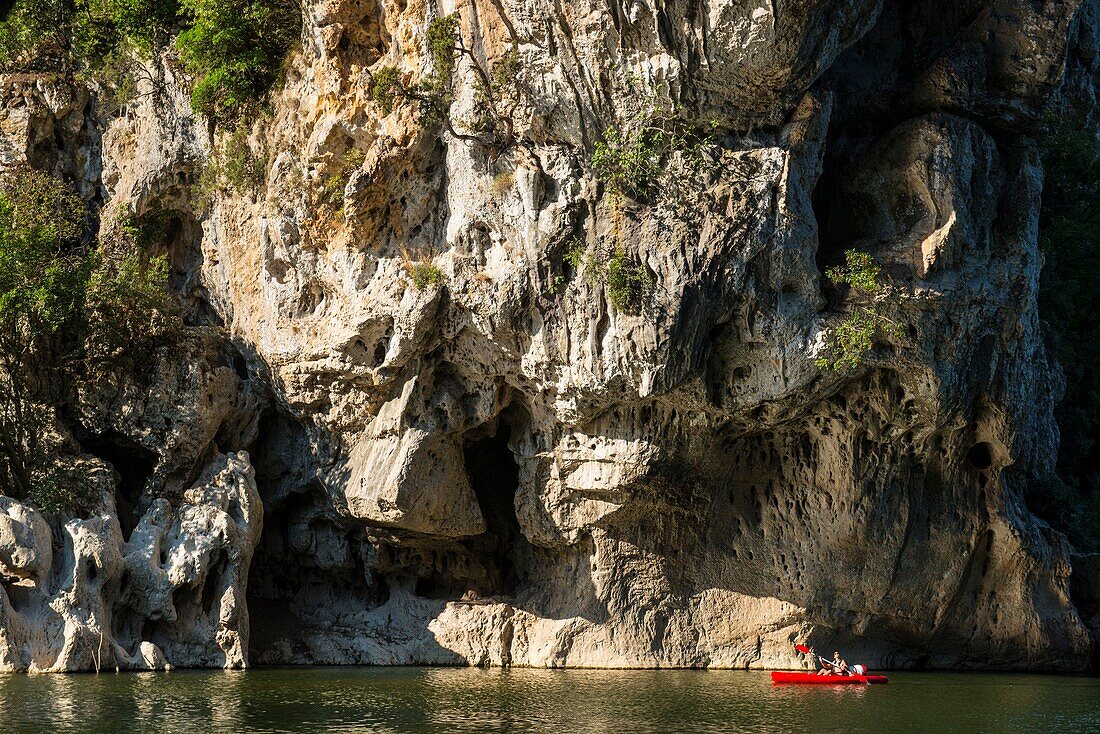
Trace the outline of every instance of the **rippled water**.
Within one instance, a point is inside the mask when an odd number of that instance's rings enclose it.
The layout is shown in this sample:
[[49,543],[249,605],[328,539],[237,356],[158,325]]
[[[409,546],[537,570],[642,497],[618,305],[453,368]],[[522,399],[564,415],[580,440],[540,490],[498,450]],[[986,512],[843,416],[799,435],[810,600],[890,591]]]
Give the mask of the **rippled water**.
[[750,732],[926,731],[931,732],[1100,732],[1100,679],[992,674],[894,673],[885,686],[773,686],[765,672],[697,671],[585,671],[442,669],[312,669],[257,669],[244,672],[179,671],[163,674],[0,676],[0,731],[97,734],[128,732],[207,734],[269,732],[544,732],[563,733]]

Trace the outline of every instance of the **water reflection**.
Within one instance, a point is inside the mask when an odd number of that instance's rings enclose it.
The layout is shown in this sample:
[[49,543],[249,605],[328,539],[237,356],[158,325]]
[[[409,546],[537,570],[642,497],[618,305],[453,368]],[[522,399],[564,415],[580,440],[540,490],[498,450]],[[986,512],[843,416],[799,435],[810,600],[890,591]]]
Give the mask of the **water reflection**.
[[613,733],[831,731],[1100,731],[1100,681],[1095,679],[971,674],[894,674],[888,686],[772,686],[766,673],[718,671],[586,671],[442,669],[329,669],[267,669],[223,672],[175,671],[165,674],[38,676],[0,676],[0,730],[31,734],[115,734],[120,731],[195,734],[306,732],[353,734],[501,732]]

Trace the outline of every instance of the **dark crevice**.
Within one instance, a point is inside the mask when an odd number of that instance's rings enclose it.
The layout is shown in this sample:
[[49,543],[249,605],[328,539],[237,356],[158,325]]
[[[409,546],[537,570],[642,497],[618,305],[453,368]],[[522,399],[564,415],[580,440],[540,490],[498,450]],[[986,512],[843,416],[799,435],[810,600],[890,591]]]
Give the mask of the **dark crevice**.
[[94,455],[112,466],[119,476],[116,499],[119,520],[124,538],[127,542],[142,512],[141,502],[143,491],[149,479],[153,474],[158,459],[157,455],[121,433],[112,430],[102,434],[95,434],[74,426],[74,433],[84,450]]
[[494,435],[475,441],[464,449],[464,459],[468,479],[475,493],[486,524],[486,532],[463,543],[471,552],[482,559],[489,588],[484,591],[484,595],[513,596],[527,578],[533,549],[522,532],[516,515],[515,498],[519,483],[519,467],[509,446],[511,427],[506,418],[502,418]]

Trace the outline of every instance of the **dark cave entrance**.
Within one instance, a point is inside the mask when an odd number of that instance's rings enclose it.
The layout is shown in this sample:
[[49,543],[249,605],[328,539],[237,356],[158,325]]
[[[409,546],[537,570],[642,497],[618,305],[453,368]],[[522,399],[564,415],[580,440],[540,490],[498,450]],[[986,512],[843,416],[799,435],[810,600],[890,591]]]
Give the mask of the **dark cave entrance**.
[[467,476],[485,520],[486,532],[464,542],[465,547],[481,559],[486,571],[487,589],[479,590],[486,596],[513,596],[527,579],[533,548],[521,530],[516,513],[515,500],[519,485],[519,466],[509,445],[513,428],[507,417],[502,417],[494,434],[470,442],[464,449],[464,460]]
[[463,455],[464,469],[484,518],[486,531],[476,536],[453,539],[368,524],[341,514],[338,507],[339,489],[310,476],[311,457],[306,432],[291,419],[272,413],[265,415],[258,440],[250,447],[258,463],[257,480],[264,505],[264,529],[250,568],[247,597],[250,620],[249,658],[254,665],[312,662],[355,664],[371,661],[358,639],[375,633],[383,618],[370,615],[399,593],[430,600],[440,608],[448,601],[476,602],[513,597],[528,582],[534,550],[521,531],[515,505],[521,470],[508,444],[519,421],[527,417],[513,408],[501,417],[467,434]]
[[142,495],[145,485],[154,472],[157,460],[157,455],[121,433],[112,430],[99,436],[86,431],[74,431],[82,448],[111,465],[119,476],[116,497],[117,512],[124,540],[128,541],[144,509],[141,505]]

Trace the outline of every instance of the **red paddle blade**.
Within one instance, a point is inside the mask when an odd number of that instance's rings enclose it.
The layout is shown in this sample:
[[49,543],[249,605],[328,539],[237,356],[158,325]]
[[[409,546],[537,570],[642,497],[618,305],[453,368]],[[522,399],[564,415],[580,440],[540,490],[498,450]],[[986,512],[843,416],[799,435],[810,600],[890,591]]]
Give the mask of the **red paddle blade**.
[[806,645],[796,644],[795,647],[800,653],[809,654],[810,650]]

